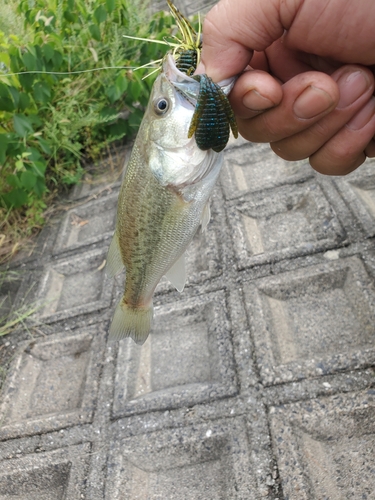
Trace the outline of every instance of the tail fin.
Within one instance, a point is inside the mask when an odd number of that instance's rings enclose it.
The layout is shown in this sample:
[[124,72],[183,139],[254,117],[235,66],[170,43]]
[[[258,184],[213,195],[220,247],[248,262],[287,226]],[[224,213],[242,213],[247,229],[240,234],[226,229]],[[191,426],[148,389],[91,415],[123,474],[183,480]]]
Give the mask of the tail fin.
[[153,308],[152,301],[149,307],[131,307],[121,301],[117,305],[110,329],[109,335],[112,340],[120,340],[127,337],[131,337],[136,343],[142,345],[146,340],[151,330],[153,318]]

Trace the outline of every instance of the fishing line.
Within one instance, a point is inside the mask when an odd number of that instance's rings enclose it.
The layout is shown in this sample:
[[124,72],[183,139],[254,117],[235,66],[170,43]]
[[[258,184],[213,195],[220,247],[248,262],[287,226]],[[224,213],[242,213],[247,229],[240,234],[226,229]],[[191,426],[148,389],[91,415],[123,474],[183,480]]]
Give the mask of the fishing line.
[[133,70],[140,69],[137,67],[122,67],[124,66],[119,67],[115,66],[117,67],[103,67],[91,69],[75,71],[65,72],[52,72],[40,70],[36,70],[26,71],[14,73],[0,73],[0,78],[4,76],[8,76],[8,77],[27,74],[39,74],[62,75],[68,75],[85,73],[112,69],[129,69]]

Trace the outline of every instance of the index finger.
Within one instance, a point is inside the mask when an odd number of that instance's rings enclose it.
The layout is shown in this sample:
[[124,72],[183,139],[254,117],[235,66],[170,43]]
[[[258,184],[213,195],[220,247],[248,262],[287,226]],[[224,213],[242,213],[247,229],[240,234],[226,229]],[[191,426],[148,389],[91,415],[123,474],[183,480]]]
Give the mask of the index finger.
[[205,68],[205,72],[215,81],[219,81],[241,73],[250,61],[254,50],[262,51],[283,35],[285,22],[281,21],[279,1],[275,0],[264,1],[260,0],[220,0],[207,15],[203,24],[203,39],[202,62]]

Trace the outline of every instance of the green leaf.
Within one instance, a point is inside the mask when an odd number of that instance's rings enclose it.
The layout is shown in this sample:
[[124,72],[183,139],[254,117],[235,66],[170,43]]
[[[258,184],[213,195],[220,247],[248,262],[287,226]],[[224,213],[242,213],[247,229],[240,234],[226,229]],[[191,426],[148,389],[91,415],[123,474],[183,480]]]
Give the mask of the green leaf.
[[68,0],[68,8],[69,10],[73,10],[75,5],[75,0]]
[[47,43],[48,44],[44,44],[41,49],[44,57],[47,62],[51,61],[53,57],[54,53],[54,49],[52,45]]
[[38,127],[42,126],[43,122],[41,118],[36,114],[30,113],[27,117],[28,119],[32,125],[36,125]]
[[9,93],[8,86],[3,83],[0,82],[0,100],[3,97],[9,97]]
[[38,137],[38,141],[40,145],[43,152],[48,155],[52,154],[52,150],[48,141],[40,137]]
[[136,81],[131,81],[129,87],[129,92],[132,97],[134,102],[138,101],[142,91],[142,86]]
[[115,0],[106,0],[106,5],[108,13],[112,13],[115,8]]
[[8,53],[3,52],[1,53],[0,54],[0,62],[4,63],[5,66],[8,67],[10,66],[10,57]]
[[23,74],[19,75],[19,80],[21,84],[21,85],[26,92],[30,92],[32,90],[32,86],[35,78],[35,75],[31,74]]
[[115,84],[120,94],[120,97],[127,89],[128,85],[128,81],[124,76],[120,74],[116,79],[115,82]]
[[15,109],[13,101],[11,98],[11,93],[10,95],[8,86],[0,82],[0,111],[4,111],[11,112]]
[[17,175],[11,174],[6,177],[6,180],[9,185],[14,188],[20,188],[21,186],[21,185],[20,181]]
[[73,13],[68,10],[65,10],[63,16],[64,14],[64,18],[70,23],[74,23],[78,20],[78,16],[77,15]]
[[117,100],[118,100],[121,95],[121,93],[120,93],[115,85],[111,85],[113,86],[109,86],[105,91],[105,94],[108,98],[111,103],[113,103]]
[[10,207],[18,208],[25,204],[27,202],[28,196],[26,192],[22,189],[20,188],[16,188],[11,191],[11,192],[3,194],[2,197],[7,207],[12,208]]
[[28,94],[22,92],[20,93],[19,94],[19,104],[18,104],[20,112],[21,111],[23,111],[29,107],[30,103],[30,98]]
[[23,146],[22,141],[16,133],[8,133],[10,134],[6,134],[6,135],[8,142],[7,151],[7,155],[13,158],[21,154],[24,150]]
[[16,109],[19,105],[19,102],[20,94],[16,88],[12,86],[9,86],[8,90],[12,96],[14,102],[14,106]]
[[29,147],[23,154],[23,156],[27,157],[30,161],[34,162],[40,160],[42,157],[40,152],[37,148],[33,147]]
[[33,188],[33,190],[37,195],[40,198],[46,190],[45,180],[39,177],[38,177],[35,184]]
[[63,60],[63,56],[59,51],[55,50],[53,55],[52,60],[55,66],[55,69],[59,69],[61,65]]
[[117,117],[118,113],[119,112],[115,109],[108,106],[102,109],[99,114],[99,117],[105,120],[105,121],[113,119],[111,120],[113,120]]
[[0,134],[0,167],[5,164],[6,154],[8,142],[7,136],[4,134]]
[[37,176],[43,178],[46,170],[47,165],[45,161],[41,160],[43,161],[35,161],[32,163],[32,167],[36,175]]
[[133,127],[138,127],[142,119],[143,115],[143,111],[142,111],[139,109],[135,109],[131,114],[128,121],[130,126]]
[[35,84],[33,88],[33,92],[35,100],[44,103],[46,103],[50,101],[51,94],[51,90],[49,85],[45,82],[40,81]]
[[89,27],[89,29],[90,33],[95,40],[99,41],[101,40],[101,36],[100,31],[98,26],[94,24],[91,24]]
[[15,164],[16,170],[19,171],[24,170],[24,163],[22,159],[20,159],[15,162]]
[[29,133],[33,133],[34,131],[31,123],[29,119],[25,115],[19,114],[18,115],[14,115],[13,120],[14,128],[17,134],[21,137],[26,137]]
[[14,109],[14,104],[11,98],[9,97],[0,97],[0,111],[12,112],[15,108]]
[[119,139],[126,135],[128,130],[128,126],[126,121],[124,120],[119,120],[117,123],[113,124],[108,128],[109,132],[109,136],[113,139]]
[[27,70],[31,71],[36,70],[36,59],[34,55],[29,52],[27,52],[22,55],[22,59],[27,69]]
[[107,12],[103,5],[101,5],[95,10],[94,14],[94,18],[97,20],[98,24],[100,24],[106,20],[107,16]]
[[21,174],[21,178],[20,178],[22,186],[28,191],[29,191],[35,186],[37,178],[32,171],[26,170]]

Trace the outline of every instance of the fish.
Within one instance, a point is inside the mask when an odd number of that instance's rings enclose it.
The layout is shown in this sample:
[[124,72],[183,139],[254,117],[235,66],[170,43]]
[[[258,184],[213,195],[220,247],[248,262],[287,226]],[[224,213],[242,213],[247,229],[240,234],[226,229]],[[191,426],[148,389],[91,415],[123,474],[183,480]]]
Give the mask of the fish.
[[[115,231],[108,252],[106,268],[108,276],[114,277],[125,267],[125,282],[124,293],[116,307],[109,334],[110,338],[115,340],[130,337],[141,346],[147,339],[153,324],[153,297],[155,289],[162,277],[166,276],[178,291],[182,291],[186,282],[185,253],[199,227],[205,228],[210,218],[209,200],[221,170],[224,154],[211,149],[203,150],[198,147],[195,136],[189,136],[189,130],[198,100],[200,89],[200,82],[179,70],[175,58],[168,53],[163,60],[162,71],[155,80],[146,110],[138,132],[120,190]],[[227,95],[235,82],[231,79],[219,84],[223,93]]]

